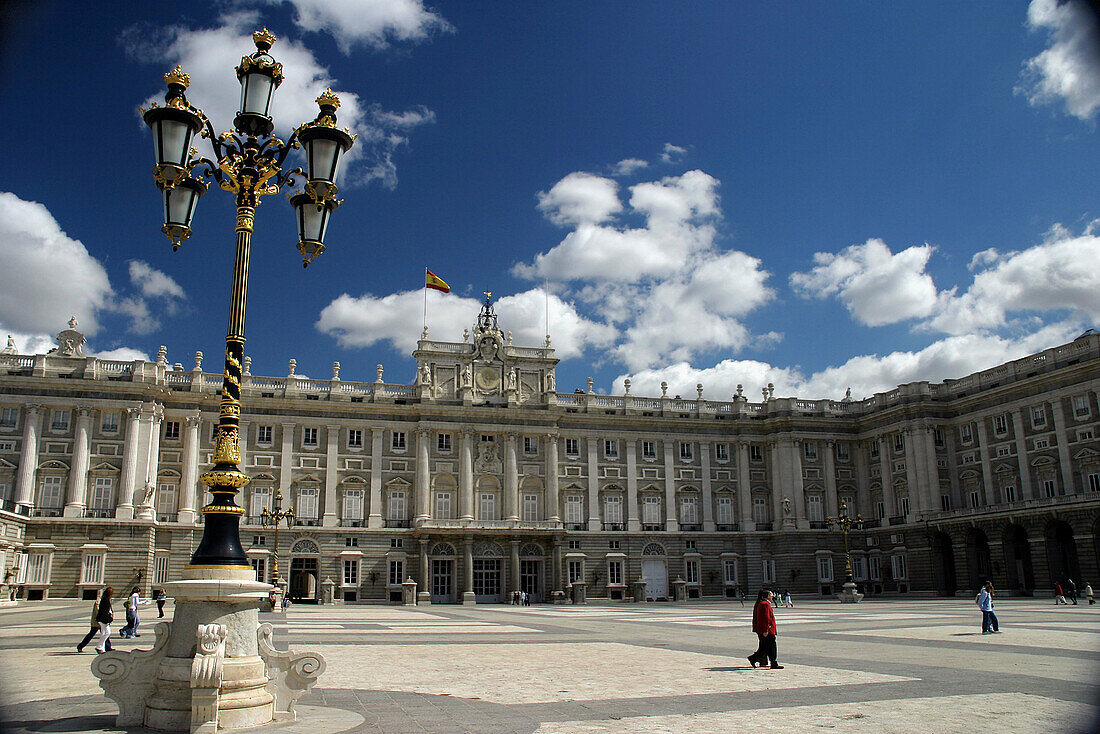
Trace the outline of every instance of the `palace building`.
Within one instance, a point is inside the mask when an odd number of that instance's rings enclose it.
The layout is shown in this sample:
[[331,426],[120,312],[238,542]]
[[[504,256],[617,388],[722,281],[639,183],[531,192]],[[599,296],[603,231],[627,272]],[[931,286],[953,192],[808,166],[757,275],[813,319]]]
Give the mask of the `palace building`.
[[[662,396],[606,395],[556,392],[554,349],[513,345],[488,302],[461,342],[418,341],[415,385],[388,384],[379,365],[374,382],[341,381],[338,362],[327,380],[280,377],[251,376],[247,359],[242,390],[242,468],[252,480],[240,493],[242,542],[261,580],[271,580],[277,547],[280,573],[297,601],[397,602],[408,578],[431,603],[499,603],[521,588],[537,601],[599,599],[728,597],[766,585],[804,596],[835,595],[845,577],[845,537],[827,518],[860,514],[866,522],[848,535],[854,579],[867,594],[970,594],[987,579],[1008,593],[1047,593],[1055,581],[1100,582],[1100,334],[1089,331],[1070,343],[952,381],[910,383],[863,400],[812,400],[766,395],[757,403],[738,393],[730,401]],[[200,469],[211,463],[222,375],[203,372],[201,352],[190,369],[168,363],[163,347],[156,362],[119,362],[84,356],[74,320],[49,354],[19,355],[11,345],[0,354],[0,571],[3,599],[91,598],[105,585],[151,589],[180,576],[202,534]],[[278,494],[295,515],[277,531],[260,517]]]

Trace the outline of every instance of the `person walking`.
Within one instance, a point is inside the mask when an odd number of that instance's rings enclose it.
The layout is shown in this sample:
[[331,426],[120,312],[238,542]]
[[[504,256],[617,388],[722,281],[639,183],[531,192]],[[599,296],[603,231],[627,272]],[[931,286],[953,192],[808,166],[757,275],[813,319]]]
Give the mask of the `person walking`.
[[158,611],[158,618],[164,618],[164,605],[167,597],[163,589],[157,589],[154,593],[154,599],[155,599]]
[[739,585],[737,585],[737,594],[741,607],[745,607],[745,600],[746,596],[743,588]]
[[[90,621],[90,630],[76,647],[77,653],[82,653],[84,648],[99,631],[99,625],[97,620],[99,605],[99,600],[94,600],[93,603]],[[113,650],[109,640],[107,640],[105,648],[108,651]]]
[[777,663],[777,647],[776,640],[777,630],[775,617],[771,604],[773,593],[765,588],[760,590],[753,612],[753,631],[757,633],[759,641],[758,650],[747,658],[754,669],[759,664],[762,668],[769,660],[771,669],[781,669],[785,667]]
[[135,586],[124,605],[126,612],[127,625],[120,632],[120,636],[127,638],[141,637],[137,632],[140,621],[138,610],[138,606],[148,602],[140,598],[139,587]]
[[785,596],[784,605],[789,608],[793,608],[793,601],[789,590],[786,590]]
[[1093,589],[1092,588],[1090,583],[1086,583],[1085,588],[1085,596],[1089,605],[1095,604]]
[[110,639],[111,629],[110,625],[113,621],[113,613],[112,602],[113,588],[108,585],[104,590],[98,605],[97,613],[95,618],[98,626],[100,636],[95,648],[96,652],[101,654],[111,649]]
[[1067,579],[1068,595],[1069,599],[1073,605],[1077,605],[1077,590],[1076,585],[1072,579]]
[[1065,605],[1067,602],[1065,598],[1063,588],[1060,583],[1055,583],[1054,590],[1055,601],[1056,605],[1061,604]]
[[987,581],[979,593],[977,600],[978,605],[983,614],[982,625],[982,634],[999,633],[999,625],[998,620],[994,611],[993,599],[994,589],[991,582]]

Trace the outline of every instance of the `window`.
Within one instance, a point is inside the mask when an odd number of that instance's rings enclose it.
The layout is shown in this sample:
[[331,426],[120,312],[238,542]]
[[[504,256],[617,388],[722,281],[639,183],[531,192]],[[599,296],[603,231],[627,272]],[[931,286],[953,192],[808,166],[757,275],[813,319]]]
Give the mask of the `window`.
[[579,524],[583,522],[583,496],[572,494],[565,497],[565,522],[568,524]]
[[1087,491],[1094,492],[1100,492],[1100,473],[1094,472],[1086,476]]
[[643,498],[642,513],[642,523],[648,525],[655,525],[660,523],[660,498],[657,496],[650,495]]
[[753,521],[758,524],[768,522],[767,499],[763,497],[753,497],[752,502],[752,509]]
[[685,562],[685,580],[690,584],[699,584],[699,561],[696,559],[687,559]]
[[729,559],[723,561],[724,579],[724,583],[727,585],[736,585],[738,582],[737,561]]
[[824,522],[823,501],[823,496],[814,494],[806,496],[807,504],[807,519],[811,522]]
[[882,520],[886,515],[885,510],[885,504],[882,500],[874,502],[874,508],[875,518]]
[[43,509],[61,509],[63,504],[62,476],[44,476],[39,503],[39,507]]
[[900,452],[904,450],[904,435],[901,433],[896,433],[893,437],[893,444],[895,452]]
[[523,452],[527,455],[536,455],[538,452],[538,441],[537,437],[527,436],[523,436]]
[[102,414],[100,428],[101,432],[106,433],[117,433],[119,429],[119,414],[116,412],[106,412]]
[[604,522],[611,524],[620,524],[623,522],[622,515],[622,497],[618,495],[610,495],[604,498]]
[[406,433],[395,431],[392,433],[391,448],[395,451],[403,451],[407,449],[406,438]]
[[399,549],[403,548],[403,538],[391,538],[391,549]]
[[977,490],[971,490],[968,495],[971,508],[976,508],[980,506],[980,492]]
[[689,525],[698,523],[697,507],[698,503],[697,498],[693,496],[686,496],[681,498],[681,517],[680,522]]
[[764,583],[775,583],[775,567],[773,559],[762,559],[761,561],[762,579]]
[[1011,456],[1011,448],[1008,446],[999,446],[997,449],[997,456],[1002,457]]
[[579,455],[578,439],[574,438],[565,438],[565,451],[566,455],[575,457]]
[[253,519],[262,517],[264,509],[271,506],[271,487],[261,486],[252,487],[250,501],[249,514]]
[[906,516],[910,514],[910,501],[908,495],[896,497],[896,507],[897,515],[902,516]]
[[1017,498],[1016,495],[1016,489],[1014,485],[1006,485],[1003,489],[1003,496],[1005,502],[1015,502]]
[[174,483],[163,483],[158,486],[156,497],[156,512],[158,516],[166,519],[171,520],[177,510],[177,500],[178,496],[177,485]]
[[1034,449],[1038,450],[1041,449],[1045,449],[1049,448],[1049,439],[1036,439],[1034,442]]
[[405,490],[391,490],[389,494],[388,511],[388,520],[399,521],[404,520],[406,515],[405,506]]
[[91,499],[91,510],[107,511],[113,509],[114,505],[113,490],[113,478],[109,477],[96,477],[93,485]]
[[867,566],[866,557],[859,555],[851,556],[851,562],[853,578],[855,580],[863,581],[867,580]]
[[154,558],[153,580],[153,584],[159,586],[169,582],[170,556],[166,553],[157,553]]
[[718,525],[733,525],[733,504],[732,497],[726,496],[719,496],[717,499],[717,514],[716,521]]
[[623,562],[619,560],[610,560],[608,563],[608,585],[623,585]]
[[580,540],[568,540],[568,546],[569,550],[580,550]]
[[1090,414],[1090,410],[1088,402],[1087,395],[1081,395],[1072,397],[1072,407],[1074,416],[1078,418],[1086,417]]
[[907,559],[905,555],[901,554],[896,554],[891,557],[892,565],[893,577],[898,580],[903,580],[907,579]]
[[180,436],[180,423],[177,421],[166,421],[164,425],[164,437],[166,441],[179,440]]
[[359,559],[344,559],[343,564],[343,586],[357,586],[359,579]]
[[952,508],[951,498],[950,495],[941,495],[941,509],[944,511],[950,511]]
[[1007,416],[1003,415],[994,416],[993,423],[994,430],[997,435],[1003,435],[1008,433],[1008,423]]
[[346,489],[343,498],[342,516],[344,520],[355,521],[362,520],[363,516],[363,489]]
[[318,444],[318,429],[315,427],[305,427],[303,430],[303,438],[302,442],[303,446],[312,447],[316,447]]
[[1036,407],[1032,409],[1032,420],[1033,426],[1037,428],[1046,426],[1046,415],[1044,407]]
[[691,443],[685,442],[679,442],[679,456],[682,461],[691,461],[693,458],[693,447]]
[[693,551],[697,550],[697,541],[692,539],[690,540],[685,540],[685,549],[688,550]]
[[619,550],[621,546],[621,541],[617,540],[611,540],[607,543],[610,550]]
[[583,560],[577,559],[570,559],[568,562],[568,573],[569,583],[571,583],[583,581]]
[[616,440],[604,440],[605,456],[608,458],[618,458],[618,445]]
[[937,447],[944,447],[945,443],[945,436],[941,428],[936,428],[934,431],[934,445]]
[[435,506],[433,512],[433,518],[440,519],[446,520],[453,519],[452,506],[452,496],[450,491],[440,491],[435,493]]
[[263,557],[254,557],[249,559],[254,571],[255,576],[254,577],[257,582],[266,583],[266,575],[267,559]]
[[0,427],[11,428],[16,426],[18,415],[18,409],[14,408],[3,408],[0,412]]
[[837,443],[835,448],[836,458],[840,461],[846,462],[850,460],[849,447],[847,443]]
[[306,520],[315,520],[318,516],[318,500],[319,490],[316,488],[299,488],[298,495],[298,505],[296,509],[296,516],[301,519]]
[[484,443],[493,443],[494,439],[493,435],[485,434],[480,435],[480,441]]
[[729,461],[729,449],[728,444],[723,444],[715,444],[715,460],[721,462]]
[[497,519],[496,510],[496,497],[495,493],[480,493],[479,512],[478,519],[481,521],[491,521]]
[[761,446],[757,444],[751,444],[749,448],[750,461],[755,462],[763,462],[763,454]]
[[437,435],[437,450],[442,453],[446,453],[452,451],[452,436],[448,433],[441,433]]
[[363,445],[363,435],[361,429],[348,429],[348,440],[347,444],[349,449],[361,449]]
[[810,441],[806,441],[803,443],[804,455],[807,460],[817,460],[817,447],[816,442]]
[[1095,434],[1092,428],[1078,431],[1077,436],[1078,441],[1083,441],[1092,440]]
[[524,494],[522,500],[522,519],[526,522],[534,522],[540,520],[538,511],[539,501],[539,496],[536,494]]
[[870,446],[870,458],[878,458],[880,454],[879,441],[877,440],[873,440]]
[[833,558],[830,556],[820,556],[818,559],[818,576],[820,582],[831,582],[833,579]]
[[30,585],[46,585],[50,583],[50,570],[52,553],[43,553],[37,552],[29,554],[28,559],[26,583]]
[[868,569],[871,580],[881,580],[881,558],[878,556],[870,556],[868,559]]
[[352,536],[350,537],[345,537],[345,547],[350,548],[354,548],[358,547],[359,543],[359,538]]
[[1042,496],[1044,497],[1051,498],[1056,496],[1056,487],[1054,479],[1044,479],[1041,484],[1042,488]]
[[266,546],[266,535],[253,535],[252,538],[252,545],[257,546]]
[[642,453],[643,459],[656,459],[655,445],[654,441],[642,441]]
[[273,439],[273,426],[267,425],[261,425],[257,427],[257,443],[264,444],[271,444]]
[[391,586],[397,586],[401,584],[403,580],[403,560],[389,560],[389,573],[388,584]]
[[101,585],[103,581],[104,559],[105,551],[98,552],[86,552],[83,556],[82,561],[80,585]]
[[68,429],[70,421],[70,410],[54,410],[52,415],[51,428],[53,430],[63,431]]
[[973,439],[972,428],[971,424],[965,424],[960,427],[960,435],[962,442],[967,444],[971,443]]

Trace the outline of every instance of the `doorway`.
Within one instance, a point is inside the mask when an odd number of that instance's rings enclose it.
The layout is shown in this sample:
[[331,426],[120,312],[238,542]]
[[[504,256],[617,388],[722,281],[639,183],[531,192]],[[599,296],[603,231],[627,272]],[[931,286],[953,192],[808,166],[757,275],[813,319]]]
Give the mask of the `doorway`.
[[493,603],[501,601],[502,571],[501,559],[473,559],[473,579],[475,599],[476,603]]
[[289,583],[289,592],[291,601],[295,603],[311,603],[316,604],[318,600],[318,562],[316,558],[308,558],[299,557],[291,559],[291,565]]
[[642,561],[642,575],[646,585],[646,601],[659,599],[668,597],[667,567],[664,560],[647,560]]
[[521,590],[527,594],[531,603],[541,603],[543,599],[542,593],[543,561],[539,560],[525,560],[520,561],[520,570]]
[[446,604],[455,602],[454,585],[454,559],[432,559],[431,564],[432,568],[431,579],[431,604]]

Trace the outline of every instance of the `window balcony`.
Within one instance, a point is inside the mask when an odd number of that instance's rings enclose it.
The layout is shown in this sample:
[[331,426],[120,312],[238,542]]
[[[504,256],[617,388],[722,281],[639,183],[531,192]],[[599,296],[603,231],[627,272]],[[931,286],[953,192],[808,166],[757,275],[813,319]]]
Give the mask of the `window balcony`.
[[604,522],[602,525],[602,530],[607,531],[622,532],[624,529],[624,525],[620,522],[616,523],[612,523]]
[[565,523],[565,530],[580,531],[587,530],[588,527],[586,523]]
[[663,531],[665,528],[664,524],[660,523],[654,523],[652,524],[643,524],[641,529],[645,532],[654,532]]
[[702,525],[698,523],[679,523],[679,531],[690,532],[700,532],[702,529]]
[[739,530],[739,523],[733,523],[731,524],[727,523],[725,524],[716,524],[716,530],[720,532],[733,532]]
[[881,519],[877,518],[868,518],[863,520],[863,529],[876,528],[881,526]]
[[814,521],[812,520],[808,522],[811,529],[826,529],[828,524],[824,521]]
[[317,518],[303,518],[297,517],[292,519],[291,523],[293,526],[312,527],[320,526],[320,520]]
[[358,528],[364,526],[364,520],[360,518],[361,519],[342,519],[340,522],[341,527],[351,527]]
[[114,509],[94,508],[90,508],[85,511],[85,518],[110,518],[114,516]]
[[905,515],[891,516],[888,521],[890,526],[906,524],[907,518]]
[[384,527],[389,528],[410,528],[410,521],[407,519],[386,519],[384,522]]
[[756,522],[756,531],[773,531],[773,522]]
[[62,508],[35,508],[32,512],[32,516],[39,517],[60,517],[62,514]]

